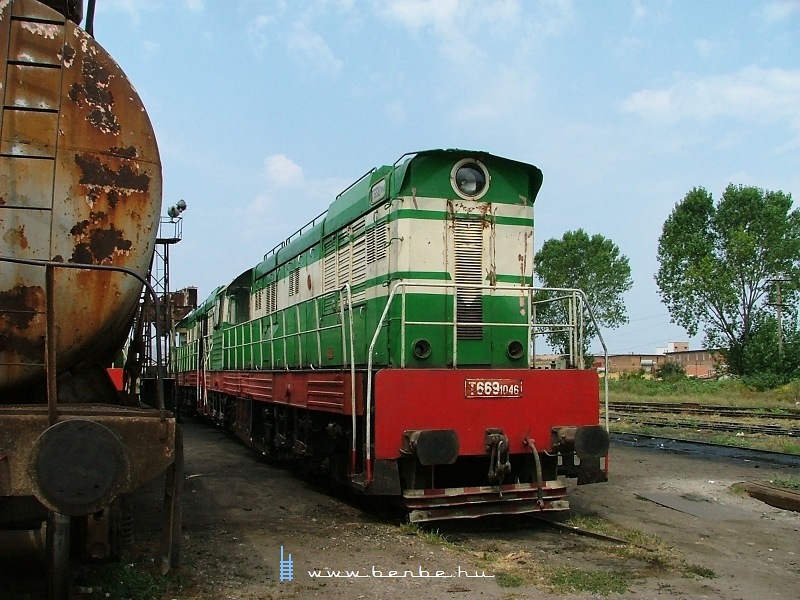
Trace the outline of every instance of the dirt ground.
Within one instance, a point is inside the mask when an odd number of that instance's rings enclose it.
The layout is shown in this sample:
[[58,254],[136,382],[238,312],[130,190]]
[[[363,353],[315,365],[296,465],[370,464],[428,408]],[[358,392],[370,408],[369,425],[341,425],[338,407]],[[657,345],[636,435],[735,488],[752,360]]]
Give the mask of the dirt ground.
[[[635,543],[624,546],[579,535],[529,519],[516,518],[440,525],[420,530],[403,525],[396,512],[365,510],[357,504],[322,492],[288,470],[264,462],[224,432],[188,421],[184,424],[186,447],[182,565],[169,576],[169,589],[159,597],[180,599],[395,598],[425,595],[427,599],[476,598],[512,600],[519,598],[592,598],[599,597],[748,599],[797,598],[800,587],[800,514],[774,508],[728,490],[734,483],[797,474],[797,469],[753,463],[705,460],[654,450],[612,447],[610,482],[572,489],[572,516],[607,525],[615,536],[625,531]],[[133,498],[139,511],[137,545],[120,569],[140,570],[149,561],[151,571],[159,523],[159,484]],[[91,571],[84,576],[77,598],[117,597],[98,588]],[[590,583],[598,573],[625,581],[622,594]],[[281,581],[281,550],[283,554],[285,581]],[[570,587],[595,591],[565,591]]]
[[[186,591],[210,598],[395,598],[419,594],[431,599],[459,597],[506,598],[549,598],[566,597],[537,580],[542,579],[542,566],[578,566],[590,572],[596,569],[640,574],[629,588],[638,598],[796,598],[800,589],[800,514],[779,510],[751,498],[729,493],[730,486],[740,481],[765,480],[791,471],[764,465],[703,460],[659,451],[614,447],[610,483],[574,488],[571,503],[576,515],[592,515],[625,528],[656,536],[677,553],[679,560],[710,576],[696,576],[675,568],[656,569],[632,556],[619,557],[609,551],[610,544],[548,527],[531,520],[510,519],[480,523],[459,523],[428,528],[442,536],[410,534],[393,513],[370,511],[317,490],[291,472],[262,462],[222,431],[186,423],[187,480],[184,492],[184,569],[203,577],[190,579],[199,587]],[[280,581],[281,549],[292,561],[292,581]],[[520,575],[522,585],[504,586],[520,580],[497,580],[505,571]],[[340,577],[313,578],[308,571],[339,572]],[[574,598],[591,597],[592,593],[572,593]],[[386,577],[392,570],[406,577]],[[358,571],[359,577],[347,577],[347,571]]]

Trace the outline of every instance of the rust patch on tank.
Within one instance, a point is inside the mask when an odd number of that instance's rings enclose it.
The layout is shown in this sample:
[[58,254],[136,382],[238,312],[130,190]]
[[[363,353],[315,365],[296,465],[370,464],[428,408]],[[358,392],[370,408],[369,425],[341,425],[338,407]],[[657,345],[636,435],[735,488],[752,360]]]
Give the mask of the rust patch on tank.
[[112,264],[115,257],[129,255],[132,247],[132,242],[124,238],[123,232],[115,227],[113,223],[109,223],[108,215],[103,212],[90,212],[89,219],[77,223],[70,231],[77,242],[69,262],[83,264]]
[[0,293],[0,325],[5,331],[9,326],[18,329],[24,329],[28,328],[45,303],[45,294],[42,286],[25,286],[20,285]]
[[0,292],[0,352],[11,352],[41,361],[44,339],[42,335],[31,335],[29,331],[32,327],[43,320],[42,310],[45,305],[45,294],[42,286],[28,286],[18,285],[11,289]]
[[82,73],[84,80],[83,84],[76,83],[72,85],[68,97],[80,107],[86,106],[90,109],[86,117],[87,121],[105,133],[115,135],[119,133],[121,128],[113,111],[114,99],[109,87],[111,76],[108,70],[98,63],[91,56],[85,56],[82,65]]
[[73,64],[76,53],[76,51],[73,47],[68,44],[65,44],[62,49],[58,56],[61,61],[65,67],[70,68]]
[[116,147],[111,147],[110,151],[113,155],[125,158],[138,158],[138,151],[134,146],[130,146],[126,148]]
[[12,228],[7,231],[6,232],[3,237],[4,241],[10,246],[17,246],[24,250],[29,247],[29,243],[25,234],[25,226],[22,225],[17,228]]
[[88,186],[112,187],[131,192],[147,192],[149,188],[150,178],[147,174],[137,172],[127,164],[123,164],[117,172],[105,165],[96,156],[76,154],[75,159],[82,172],[79,183]]
[[100,199],[102,195],[106,193],[108,205],[114,209],[123,197],[136,193],[147,193],[150,185],[150,176],[145,173],[139,172],[128,163],[121,165],[117,171],[105,164],[97,156],[76,154],[75,159],[76,163],[81,170],[80,184],[87,187],[89,199],[92,205]]

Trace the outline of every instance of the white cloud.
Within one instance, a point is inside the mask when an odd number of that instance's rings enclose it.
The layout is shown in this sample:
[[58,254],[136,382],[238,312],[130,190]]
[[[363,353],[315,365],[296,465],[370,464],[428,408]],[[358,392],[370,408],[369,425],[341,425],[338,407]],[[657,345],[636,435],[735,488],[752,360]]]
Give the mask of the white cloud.
[[302,168],[284,154],[278,154],[267,157],[264,161],[264,171],[270,187],[284,187],[299,184],[303,182],[303,173]]
[[699,55],[704,58],[707,58],[712,55],[713,52],[717,46],[717,44],[707,39],[694,39],[694,45]]
[[264,14],[255,16],[249,23],[247,27],[246,34],[254,47],[258,51],[264,50],[268,44],[269,40],[269,36],[267,30],[274,21],[273,17]]
[[536,79],[532,73],[523,74],[517,69],[504,66],[498,66],[494,73],[487,74],[487,80],[481,88],[460,99],[454,114],[455,121],[474,125],[482,121],[494,121],[498,119],[519,118],[528,110],[536,94]]
[[787,20],[795,16],[800,15],[800,0],[776,0],[767,3],[764,7],[764,13],[765,19],[769,22],[774,22]]
[[145,51],[146,55],[151,56],[155,55],[158,51],[160,47],[160,43],[150,40],[146,40],[141,43]]
[[320,35],[313,31],[304,22],[298,22],[294,26],[288,40],[288,48],[300,61],[311,67],[316,71],[334,76],[338,74],[341,69],[343,63],[331,50],[325,41]]
[[659,89],[647,89],[636,92],[623,101],[620,106],[623,112],[635,113],[644,118],[671,122],[686,119],[706,120],[721,117],[768,123],[787,121],[793,128],[800,128],[800,104],[797,100],[800,96],[800,71],[790,71],[778,68],[768,69],[757,67],[748,67],[736,73],[702,78],[681,77],[671,86]]
[[183,0],[184,4],[189,11],[194,12],[202,12],[205,8],[204,4],[204,0]]
[[635,22],[641,21],[646,17],[647,13],[647,9],[640,0],[634,0],[632,4],[633,18]]
[[270,236],[283,236],[300,228],[325,210],[336,195],[352,182],[338,178],[316,179],[306,177],[302,167],[284,154],[275,154],[265,158],[262,175],[265,182],[262,190],[243,208],[236,209],[237,215],[247,216],[248,220],[241,228],[243,236],[254,239],[261,239],[266,234]]
[[407,114],[404,105],[401,101],[397,100],[389,103],[386,107],[386,114],[391,118],[393,122],[397,123],[401,123],[407,121]]
[[522,44],[561,34],[574,17],[574,13],[571,0],[539,0],[535,10],[523,9],[520,0],[385,0],[376,4],[378,15],[385,20],[398,24],[420,37],[433,33],[434,45],[439,48],[439,53],[451,62],[462,63],[466,60],[485,59],[494,42],[508,43],[509,39],[517,39]]
[[159,10],[161,6],[159,0],[107,0],[98,3],[97,12],[121,12],[127,15],[132,23],[137,26],[140,22],[142,13]]

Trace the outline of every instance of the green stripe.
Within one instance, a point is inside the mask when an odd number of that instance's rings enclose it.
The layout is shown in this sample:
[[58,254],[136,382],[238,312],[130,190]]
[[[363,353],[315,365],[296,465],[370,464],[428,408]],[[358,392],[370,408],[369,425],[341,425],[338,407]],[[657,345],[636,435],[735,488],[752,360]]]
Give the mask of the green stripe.
[[[480,215],[465,213],[456,215],[457,218],[468,220],[480,220],[484,219],[489,222],[493,222],[499,225],[509,225],[527,227],[532,227],[533,222],[533,218],[517,217],[513,217],[498,215]],[[396,219],[423,220],[436,220],[445,222],[452,218],[451,214],[445,211],[420,210],[416,209],[401,209],[393,213]]]
[[519,284],[522,282],[522,284],[528,286],[532,285],[532,277],[527,276],[523,277],[514,275],[496,275],[495,279],[498,283]]

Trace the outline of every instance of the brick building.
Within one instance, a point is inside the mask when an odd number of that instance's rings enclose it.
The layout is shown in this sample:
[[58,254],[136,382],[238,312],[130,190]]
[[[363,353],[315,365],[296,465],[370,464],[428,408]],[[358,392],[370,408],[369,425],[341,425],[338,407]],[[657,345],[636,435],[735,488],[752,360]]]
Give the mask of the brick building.
[[607,370],[603,356],[595,356],[593,360],[593,366],[602,372],[607,371],[611,377],[617,376],[622,373],[630,373],[643,372],[647,374],[654,374],[659,367],[668,362],[674,362],[682,365],[687,376],[704,379],[713,377],[724,370],[724,362],[719,350],[688,350],[688,342],[672,342],[666,348],[658,349],[654,354],[609,354]]

